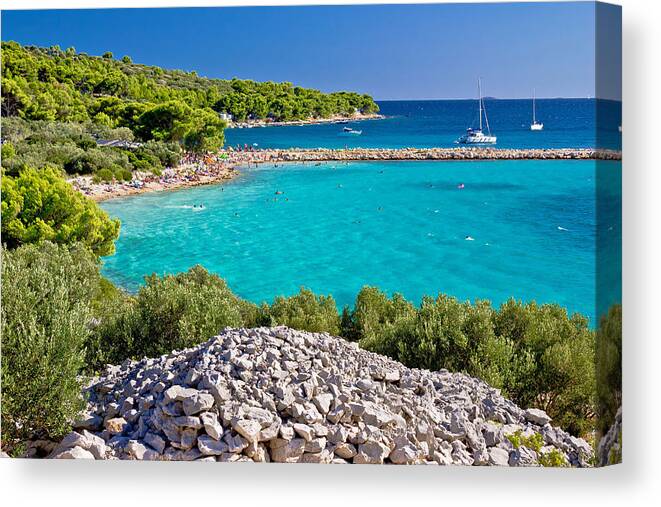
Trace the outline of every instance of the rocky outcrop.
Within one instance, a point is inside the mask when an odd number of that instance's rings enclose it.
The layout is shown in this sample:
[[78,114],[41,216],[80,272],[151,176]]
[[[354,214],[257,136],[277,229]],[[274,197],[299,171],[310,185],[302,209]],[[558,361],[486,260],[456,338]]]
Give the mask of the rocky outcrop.
[[[86,391],[89,401],[88,411],[76,425],[76,429],[50,453],[53,458],[233,461],[321,463],[537,466],[541,453],[558,452],[569,466],[587,466],[592,454],[590,444],[550,425],[550,419],[542,410],[522,410],[484,382],[462,374],[411,369],[385,357],[359,349],[357,345],[329,335],[295,331],[284,327],[248,329],[227,329],[204,344],[164,356],[110,366]],[[545,445],[536,451],[522,445],[515,448],[507,436],[514,433],[522,437],[540,435]]]

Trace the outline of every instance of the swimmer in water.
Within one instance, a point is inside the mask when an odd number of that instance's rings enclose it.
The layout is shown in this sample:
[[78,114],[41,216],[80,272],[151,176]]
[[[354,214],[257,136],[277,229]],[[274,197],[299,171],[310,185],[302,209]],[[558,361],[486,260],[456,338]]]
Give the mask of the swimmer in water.
[[473,240],[475,239],[470,236],[466,236],[465,239],[467,241],[475,241]]
[[464,183],[461,183],[457,185],[457,188],[460,189],[464,189],[465,187]]

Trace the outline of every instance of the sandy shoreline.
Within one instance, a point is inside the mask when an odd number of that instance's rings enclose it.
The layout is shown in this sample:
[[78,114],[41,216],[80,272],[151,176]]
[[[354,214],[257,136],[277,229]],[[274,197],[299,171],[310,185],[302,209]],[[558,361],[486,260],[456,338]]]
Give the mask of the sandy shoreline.
[[509,149],[487,148],[414,148],[392,149],[373,148],[337,149],[264,149],[243,151],[223,150],[217,154],[200,156],[189,154],[185,155],[182,164],[175,168],[168,168],[159,176],[148,173],[135,173],[132,182],[93,183],[91,176],[81,176],[68,180],[76,189],[94,200],[98,201],[150,192],[165,191],[218,183],[232,179],[238,174],[241,167],[267,163],[280,163],[374,161],[411,161],[492,160],[621,160],[621,152],[609,150],[581,149]]

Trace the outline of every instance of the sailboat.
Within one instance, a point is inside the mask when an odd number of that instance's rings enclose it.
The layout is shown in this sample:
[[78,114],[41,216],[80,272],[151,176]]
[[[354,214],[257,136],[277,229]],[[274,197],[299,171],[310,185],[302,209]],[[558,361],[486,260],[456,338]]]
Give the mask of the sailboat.
[[539,131],[543,130],[543,123],[541,123],[537,122],[536,117],[536,103],[535,90],[533,90],[533,104],[532,108],[533,114],[533,121],[531,125],[530,126],[530,130],[533,131]]
[[[491,135],[488,119],[482,96],[481,87],[481,80],[478,78],[478,97],[479,119],[479,129],[468,128],[466,134],[460,137],[456,142],[460,144],[495,144],[497,140],[497,137]],[[487,132],[487,134],[484,134],[483,129],[483,113]]]

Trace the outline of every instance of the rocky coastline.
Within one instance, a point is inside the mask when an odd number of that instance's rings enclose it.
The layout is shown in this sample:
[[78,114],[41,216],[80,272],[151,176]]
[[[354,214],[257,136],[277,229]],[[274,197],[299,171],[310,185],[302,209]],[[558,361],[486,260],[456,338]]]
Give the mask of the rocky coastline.
[[198,346],[159,357],[110,366],[85,389],[87,411],[61,443],[35,443],[29,452],[59,459],[110,459],[233,462],[239,461],[299,463],[477,465],[512,466],[590,466],[594,457],[590,444],[553,426],[548,415],[540,409],[521,409],[483,381],[459,373],[410,369],[391,359],[360,349],[357,344],[330,335],[296,331],[285,327],[251,329],[225,328],[221,334]]

